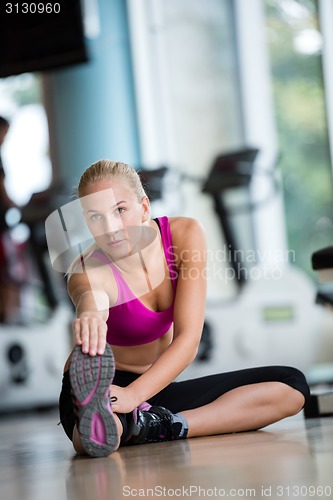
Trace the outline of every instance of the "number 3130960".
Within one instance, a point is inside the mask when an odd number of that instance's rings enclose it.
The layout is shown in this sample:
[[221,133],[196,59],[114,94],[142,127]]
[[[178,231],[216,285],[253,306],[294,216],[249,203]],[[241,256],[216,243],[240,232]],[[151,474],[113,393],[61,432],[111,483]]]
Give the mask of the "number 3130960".
[[36,13],[41,14],[45,13],[47,14],[56,13],[54,14],[60,13],[61,8],[60,3],[44,3],[23,3],[22,4],[16,3],[6,3],[6,13],[10,14],[14,13],[32,14]]

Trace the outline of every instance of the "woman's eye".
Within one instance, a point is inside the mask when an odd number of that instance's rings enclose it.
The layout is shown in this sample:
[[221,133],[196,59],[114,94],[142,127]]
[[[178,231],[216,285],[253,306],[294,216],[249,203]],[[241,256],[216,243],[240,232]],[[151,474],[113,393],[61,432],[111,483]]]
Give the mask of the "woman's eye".
[[124,212],[125,210],[126,209],[122,207],[118,207],[118,209],[117,209],[120,214]]
[[100,214],[94,214],[91,216],[91,220],[94,221],[100,220],[101,216]]

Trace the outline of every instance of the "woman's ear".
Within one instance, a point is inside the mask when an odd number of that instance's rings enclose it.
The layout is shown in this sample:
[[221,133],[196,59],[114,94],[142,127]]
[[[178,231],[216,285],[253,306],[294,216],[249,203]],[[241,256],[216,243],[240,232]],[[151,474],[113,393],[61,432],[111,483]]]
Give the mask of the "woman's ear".
[[150,211],[151,213],[150,206],[150,202],[148,197],[146,196],[145,195],[142,199],[142,222],[146,222],[150,217]]

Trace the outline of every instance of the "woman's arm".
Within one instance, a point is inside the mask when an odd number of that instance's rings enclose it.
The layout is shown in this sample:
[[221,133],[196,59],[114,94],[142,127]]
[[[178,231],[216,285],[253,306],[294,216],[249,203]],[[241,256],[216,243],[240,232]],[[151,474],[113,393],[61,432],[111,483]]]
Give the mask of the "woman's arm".
[[109,311],[109,296],[102,286],[96,278],[96,272],[74,273],[69,277],[67,287],[69,295],[76,308],[76,318],[73,323],[76,344],[82,346],[82,352],[88,353],[92,356],[104,353],[106,343],[107,327],[106,320],[107,322]]
[[113,404],[114,411],[121,412],[128,412],[160,391],[175,379],[195,358],[200,340],[204,321],[206,293],[206,263],[205,259],[206,251],[204,229],[195,219],[186,219],[178,229],[177,234],[173,234],[173,238],[175,253],[179,255],[180,259],[179,271],[174,311],[174,338],[170,346],[166,349],[146,372],[124,389],[117,388],[112,392],[119,400]]

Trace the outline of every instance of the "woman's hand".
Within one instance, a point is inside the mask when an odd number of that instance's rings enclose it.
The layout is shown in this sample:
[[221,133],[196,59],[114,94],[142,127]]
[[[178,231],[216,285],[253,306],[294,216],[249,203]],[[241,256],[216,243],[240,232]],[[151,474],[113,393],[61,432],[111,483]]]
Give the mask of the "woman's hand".
[[105,350],[106,345],[107,327],[105,319],[94,315],[83,315],[83,316],[76,318],[73,323],[73,328],[75,336],[75,343],[82,346],[82,352],[89,355],[94,356],[97,354],[103,354]]
[[123,388],[116,385],[111,385],[110,388],[111,402],[112,406],[112,410],[117,413],[129,413],[135,409],[139,404],[132,390],[128,387]]

